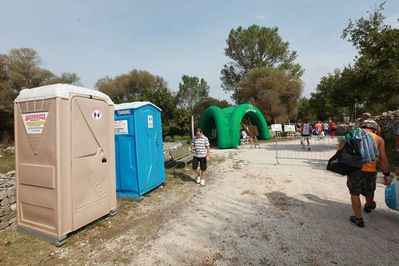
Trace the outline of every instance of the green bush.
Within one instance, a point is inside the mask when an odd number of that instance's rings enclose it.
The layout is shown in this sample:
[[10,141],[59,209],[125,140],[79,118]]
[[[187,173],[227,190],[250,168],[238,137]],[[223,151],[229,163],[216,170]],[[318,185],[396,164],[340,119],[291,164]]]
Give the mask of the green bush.
[[165,142],[171,142],[182,141],[186,141],[190,140],[190,136],[184,135],[186,136],[177,135],[173,135],[175,136],[165,136],[164,141]]

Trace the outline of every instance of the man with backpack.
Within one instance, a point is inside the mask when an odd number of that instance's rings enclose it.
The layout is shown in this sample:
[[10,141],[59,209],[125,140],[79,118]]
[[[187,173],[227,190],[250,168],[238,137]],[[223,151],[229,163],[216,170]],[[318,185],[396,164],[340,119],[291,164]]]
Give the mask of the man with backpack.
[[385,144],[384,139],[377,135],[376,132],[378,128],[378,124],[372,120],[364,120],[360,126],[362,128],[354,130],[353,137],[359,140],[360,153],[362,156],[362,163],[361,168],[348,175],[347,182],[347,186],[351,195],[351,202],[354,215],[350,217],[350,221],[355,225],[359,227],[364,227],[364,221],[362,217],[360,194],[366,197],[366,202],[364,206],[364,212],[369,213],[376,208],[376,203],[374,200],[374,192],[376,188],[377,164],[377,159],[379,160],[384,176],[384,182],[386,185],[390,184],[392,180],[390,176],[388,159],[385,152]]

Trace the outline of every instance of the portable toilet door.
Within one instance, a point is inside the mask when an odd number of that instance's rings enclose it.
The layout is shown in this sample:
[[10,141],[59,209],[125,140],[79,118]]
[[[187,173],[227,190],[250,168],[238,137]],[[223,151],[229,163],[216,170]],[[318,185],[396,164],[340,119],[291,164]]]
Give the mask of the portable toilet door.
[[[150,102],[135,102],[131,103],[127,103],[115,106],[115,135],[117,174],[117,195],[123,197],[139,197],[148,192],[161,185],[165,182],[164,158],[163,151],[161,113],[161,109]],[[128,130],[120,129],[124,127]]]
[[142,188],[143,194],[164,183],[165,179],[162,133],[161,114],[160,109],[152,105],[146,105],[137,109],[135,113],[137,118],[136,122],[138,150],[137,149],[138,160],[140,167],[138,172],[140,177],[138,186]]

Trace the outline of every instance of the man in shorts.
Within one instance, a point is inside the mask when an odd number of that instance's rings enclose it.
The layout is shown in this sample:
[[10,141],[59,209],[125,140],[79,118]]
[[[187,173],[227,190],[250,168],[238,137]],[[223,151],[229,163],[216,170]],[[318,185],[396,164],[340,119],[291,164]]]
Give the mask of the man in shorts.
[[205,184],[205,178],[204,174],[207,168],[207,161],[209,160],[210,148],[210,144],[208,138],[205,136],[200,128],[195,129],[195,135],[191,143],[191,149],[194,154],[193,160],[192,163],[192,167],[194,171],[197,176],[197,184],[201,184],[203,187]]
[[301,125],[301,141],[302,149],[305,149],[305,142],[306,142],[308,147],[307,150],[310,151],[310,139],[312,131],[312,128],[308,120],[304,120],[306,121]]
[[[354,215],[350,217],[350,221],[358,227],[364,227],[364,222],[362,217],[361,208],[360,194],[366,197],[366,201],[364,208],[364,212],[369,213],[376,208],[376,203],[374,200],[374,193],[376,186],[377,167],[376,160],[371,161],[363,164],[362,168],[348,175],[347,182],[347,186],[351,195],[351,202]],[[386,185],[390,184],[392,180],[390,176],[388,160],[385,151],[385,146],[384,139],[377,135],[376,132],[379,124],[372,120],[364,120],[361,125],[361,128],[365,129],[374,141],[379,154],[378,159],[379,159],[384,176],[384,180]]]

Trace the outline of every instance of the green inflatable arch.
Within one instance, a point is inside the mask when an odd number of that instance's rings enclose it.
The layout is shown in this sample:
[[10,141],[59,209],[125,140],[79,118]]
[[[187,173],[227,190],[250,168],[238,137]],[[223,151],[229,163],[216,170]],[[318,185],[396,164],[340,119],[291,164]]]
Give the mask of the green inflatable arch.
[[270,139],[270,135],[266,120],[258,108],[250,104],[242,104],[235,107],[229,107],[222,109],[216,106],[210,106],[202,113],[200,121],[200,127],[208,138],[211,140],[212,130],[216,128],[216,139],[218,148],[236,148],[240,143],[240,130],[242,121],[244,117],[250,119],[251,123],[257,126],[259,133],[258,138],[263,140]]

